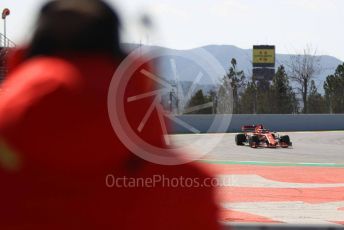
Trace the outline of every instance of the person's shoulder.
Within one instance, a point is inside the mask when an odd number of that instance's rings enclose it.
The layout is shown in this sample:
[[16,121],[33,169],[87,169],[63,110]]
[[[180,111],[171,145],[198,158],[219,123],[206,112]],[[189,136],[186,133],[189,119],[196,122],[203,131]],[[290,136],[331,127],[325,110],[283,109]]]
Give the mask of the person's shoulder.
[[3,88],[6,90],[6,88],[12,90],[26,86],[28,88],[32,87],[41,86],[41,87],[35,89],[42,91],[49,90],[53,86],[57,87],[61,85],[72,86],[77,83],[80,78],[80,73],[78,69],[71,63],[66,60],[60,58],[50,57],[37,57],[29,60],[25,62],[16,68],[8,77],[8,81],[5,81]]
[[44,57],[38,57],[25,62],[16,68],[7,78],[1,87],[0,94],[0,113],[2,116],[2,122],[0,123],[6,122],[7,118],[11,120],[17,119],[29,109],[40,103],[43,100],[50,98],[58,98],[58,95],[66,95],[66,99],[71,94],[77,93],[82,88],[82,78],[79,70],[67,61],[58,58]]

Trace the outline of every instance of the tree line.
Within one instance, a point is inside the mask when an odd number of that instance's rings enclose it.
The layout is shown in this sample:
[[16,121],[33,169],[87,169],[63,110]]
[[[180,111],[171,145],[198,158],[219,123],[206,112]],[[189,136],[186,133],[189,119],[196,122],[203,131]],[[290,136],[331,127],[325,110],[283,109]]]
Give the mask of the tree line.
[[[232,97],[231,100],[225,101],[216,91],[206,92],[198,90],[191,98],[187,104],[187,108],[194,107],[212,102],[212,108],[203,108],[199,110],[192,110],[192,114],[202,114],[223,113],[217,109],[218,104],[231,103],[231,113],[236,114],[309,114],[334,113],[344,113],[344,63],[338,66],[335,72],[327,77],[323,85],[325,95],[319,93],[314,80],[315,76],[318,72],[318,61],[315,55],[298,55],[287,68],[291,70],[287,72],[285,66],[281,65],[278,67],[272,82],[255,81],[246,77],[243,70],[237,70],[237,62],[233,57],[230,67],[225,76],[223,76],[222,83],[218,91],[224,88],[230,88]],[[291,82],[295,83],[296,87],[292,89]]]

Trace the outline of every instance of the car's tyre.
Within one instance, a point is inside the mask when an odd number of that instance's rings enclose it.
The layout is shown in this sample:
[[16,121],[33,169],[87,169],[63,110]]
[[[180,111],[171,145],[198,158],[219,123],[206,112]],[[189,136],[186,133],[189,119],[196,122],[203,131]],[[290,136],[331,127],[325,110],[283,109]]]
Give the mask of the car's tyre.
[[239,146],[244,145],[244,142],[246,142],[246,138],[245,134],[237,134],[235,137],[235,138],[236,145],[241,145]]
[[290,139],[291,138],[287,135],[283,136],[280,137],[280,142],[284,143],[289,146],[291,146],[292,145]]
[[259,145],[259,140],[258,136],[251,136],[249,139],[249,146],[253,148],[257,148]]

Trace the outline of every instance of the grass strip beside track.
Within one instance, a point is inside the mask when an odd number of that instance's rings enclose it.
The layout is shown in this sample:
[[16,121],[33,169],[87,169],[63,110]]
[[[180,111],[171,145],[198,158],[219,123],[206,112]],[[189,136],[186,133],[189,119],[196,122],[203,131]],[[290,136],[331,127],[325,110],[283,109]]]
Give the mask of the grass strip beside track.
[[199,162],[203,163],[212,164],[232,165],[247,165],[266,166],[291,166],[310,167],[331,167],[344,168],[344,164],[330,163],[302,163],[282,162],[274,162],[254,161],[230,161],[212,160],[200,160]]

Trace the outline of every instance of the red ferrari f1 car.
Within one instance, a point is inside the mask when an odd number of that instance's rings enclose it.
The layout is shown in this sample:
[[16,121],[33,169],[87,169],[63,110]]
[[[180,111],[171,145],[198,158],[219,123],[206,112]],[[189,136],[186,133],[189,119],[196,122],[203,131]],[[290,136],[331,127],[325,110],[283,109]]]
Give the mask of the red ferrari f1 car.
[[235,138],[236,144],[239,145],[243,145],[247,144],[251,147],[253,148],[262,147],[274,148],[278,147],[287,148],[293,145],[292,144],[288,135],[280,136],[277,133],[269,131],[269,130],[264,128],[263,125],[246,125],[242,127],[242,129],[243,133],[237,134]]

